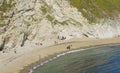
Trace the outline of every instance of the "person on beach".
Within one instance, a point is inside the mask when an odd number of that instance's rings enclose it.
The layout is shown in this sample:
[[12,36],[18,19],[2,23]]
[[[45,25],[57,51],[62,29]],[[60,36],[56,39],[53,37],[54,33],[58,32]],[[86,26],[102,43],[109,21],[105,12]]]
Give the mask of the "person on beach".
[[54,41],[55,45],[59,43],[56,41]]
[[5,53],[4,49],[3,52],[4,53]]
[[34,44],[37,46],[41,46],[44,45],[40,42]]
[[17,53],[15,48],[14,53]]
[[42,46],[44,44],[40,43],[38,44]]
[[68,45],[67,48],[69,51],[71,49],[72,45]]

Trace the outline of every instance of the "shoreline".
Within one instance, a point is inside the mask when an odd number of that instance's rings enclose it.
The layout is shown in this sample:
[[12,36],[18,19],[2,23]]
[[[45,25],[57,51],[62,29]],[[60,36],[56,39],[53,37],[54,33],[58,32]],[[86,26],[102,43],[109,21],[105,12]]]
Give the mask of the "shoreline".
[[[0,66],[1,66],[3,67],[0,67],[1,72],[4,73],[28,73],[31,68],[39,64],[41,63],[39,62],[42,62],[47,59],[49,59],[49,58],[61,53],[64,52],[69,51],[66,48],[67,45],[71,44],[73,45],[71,49],[71,50],[88,48],[98,46],[96,47],[101,46],[107,45],[105,46],[112,45],[118,44],[118,46],[120,42],[120,38],[116,38],[102,39],[83,39],[79,38],[76,40],[73,39],[72,41],[70,40],[66,42],[55,45],[42,48],[36,48],[33,50],[29,52],[24,54],[25,55],[19,56],[19,55],[15,57],[17,58],[13,59],[12,58],[12,62],[11,59],[8,59],[2,62],[0,62]],[[9,63],[5,63],[9,60],[11,61]],[[3,65],[2,64],[3,62]],[[4,65],[5,64],[7,65]]]
[[[47,64],[48,62],[50,62],[60,57],[66,55],[66,54],[71,54],[67,52],[76,53],[76,52],[82,52],[82,51],[85,51],[90,49],[93,49],[97,47],[104,47],[104,46],[117,46],[117,45],[120,45],[120,43],[114,43],[114,44],[113,43],[110,43],[111,44],[95,45],[95,46],[84,47],[84,48],[76,48],[76,49],[68,50],[68,51],[64,51],[64,52],[56,53],[57,54],[51,55],[44,59],[43,59],[43,61],[40,62],[40,61],[38,61],[29,65],[30,66],[24,67],[24,69],[20,71],[20,73],[34,73],[34,71],[37,68],[44,65],[44,64]],[[49,61],[49,59],[53,59],[53,60]],[[57,57],[58,55],[61,55],[61,56]],[[57,58],[54,59],[54,57],[57,57]],[[44,63],[45,62],[48,61],[47,63]],[[40,65],[41,64],[44,63],[43,65]],[[33,72],[30,71],[33,70]],[[74,52],[72,52],[73,50]],[[64,54],[65,52],[66,54]],[[63,53],[64,55],[62,55]],[[33,67],[36,67],[36,68]],[[38,66],[39,65],[39,66]]]
[[[38,65],[36,62],[37,65],[36,66],[32,66],[32,68],[28,70],[30,71],[27,73],[34,73],[35,70],[40,67],[43,66],[43,65],[55,60],[56,59],[63,56],[68,54],[80,52],[92,49],[99,47],[97,48],[101,47],[110,46],[108,47],[120,45],[120,43],[118,44],[113,44],[99,45],[92,47],[94,46],[92,46],[84,48],[76,49],[71,50],[63,52],[56,54],[51,57],[48,57],[48,59],[46,59],[42,62],[39,63],[38,61]],[[21,72],[22,72],[22,71],[21,70]],[[23,71],[23,73],[24,73],[24,72]]]

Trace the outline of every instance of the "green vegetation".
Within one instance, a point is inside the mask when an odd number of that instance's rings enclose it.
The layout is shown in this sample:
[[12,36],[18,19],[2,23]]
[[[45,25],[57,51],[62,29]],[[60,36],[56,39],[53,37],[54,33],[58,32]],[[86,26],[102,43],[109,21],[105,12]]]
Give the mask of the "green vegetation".
[[13,25],[12,30],[16,28],[16,26],[14,26]]
[[24,20],[24,23],[27,27],[28,28],[31,24],[27,21]]
[[5,25],[3,21],[8,18],[8,16],[3,14],[5,13],[11,9],[13,5],[14,7],[15,3],[13,3],[13,0],[9,0],[7,3],[7,0],[3,0],[3,2],[1,6],[0,7],[0,20],[3,22],[0,23],[0,27],[2,27],[6,25],[6,23]]
[[62,21],[64,22],[58,22],[63,25],[68,25],[67,21]]
[[90,22],[96,22],[97,18],[109,18],[107,17],[112,18],[116,15],[116,12],[120,12],[120,7],[119,9],[120,5],[120,0],[70,0],[70,4],[75,7],[80,11],[82,12],[83,16],[87,18]]
[[57,20],[55,20],[54,22],[55,26],[57,24],[65,25],[68,25],[67,21],[60,22]]
[[2,27],[6,25],[7,24],[0,24],[0,27]]
[[47,15],[47,19],[52,22],[54,18],[49,15]]
[[51,9],[52,7],[48,5],[46,5],[48,4],[43,1],[43,4],[45,5],[41,6],[40,10],[44,13],[42,14],[45,14],[50,11],[51,11]]
[[44,14],[48,13],[47,12],[47,9],[43,6],[42,5],[41,9]]
[[15,4],[12,4],[12,1],[14,0],[10,0],[8,3],[7,0],[3,0],[3,2],[1,6],[0,7],[0,11],[5,12],[8,10],[10,10],[10,8]]

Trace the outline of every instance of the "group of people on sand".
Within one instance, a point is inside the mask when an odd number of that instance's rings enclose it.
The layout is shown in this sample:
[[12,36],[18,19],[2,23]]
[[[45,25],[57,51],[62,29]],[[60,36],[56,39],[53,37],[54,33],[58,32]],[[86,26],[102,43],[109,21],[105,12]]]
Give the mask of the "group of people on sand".
[[67,39],[66,38],[65,36],[58,36],[58,39],[63,40]]
[[[15,48],[13,52],[16,54],[17,52]],[[6,53],[6,50],[1,51],[4,53]]]
[[35,45],[40,46],[44,45],[40,42],[37,43],[35,43]]

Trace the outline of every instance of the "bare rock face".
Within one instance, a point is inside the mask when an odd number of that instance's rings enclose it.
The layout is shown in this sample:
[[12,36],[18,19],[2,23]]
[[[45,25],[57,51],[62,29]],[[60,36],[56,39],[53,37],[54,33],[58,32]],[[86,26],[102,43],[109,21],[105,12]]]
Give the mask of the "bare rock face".
[[[42,43],[43,45],[44,46],[53,45],[55,40],[62,40],[58,38],[60,38],[64,37],[67,39],[69,39],[75,37],[81,37],[86,35],[88,37],[99,38],[103,38],[112,37],[116,36],[120,34],[119,26],[119,22],[114,20],[106,20],[102,21],[102,18],[100,22],[101,23],[94,23],[94,25],[89,24],[88,21],[76,8],[70,5],[69,0],[4,0],[0,0],[0,6],[5,6],[2,4],[5,4],[12,7],[4,9],[0,9],[0,16],[1,14],[0,21],[2,21],[0,24],[0,50],[7,49],[15,48],[16,47],[21,46],[21,47],[29,45],[34,46],[35,46],[36,43]],[[111,24],[116,24],[114,25],[109,25]],[[7,41],[6,39],[7,36]],[[5,11],[2,11],[3,10]],[[3,18],[5,19],[2,19]]]

